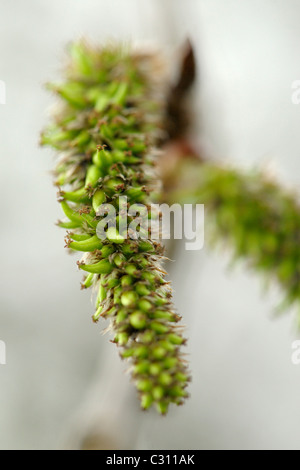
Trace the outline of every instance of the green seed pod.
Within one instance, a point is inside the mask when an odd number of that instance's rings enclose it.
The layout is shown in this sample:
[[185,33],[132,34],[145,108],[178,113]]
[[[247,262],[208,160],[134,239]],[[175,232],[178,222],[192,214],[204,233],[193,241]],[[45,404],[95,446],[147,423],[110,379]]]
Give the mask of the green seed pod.
[[97,213],[97,211],[100,205],[101,205],[105,202],[106,198],[104,191],[100,189],[98,189],[93,196],[92,203],[94,211]]
[[113,243],[120,244],[120,243],[124,243],[125,239],[120,235],[117,229],[113,227],[109,227],[106,233],[107,239]]
[[94,154],[93,159],[93,163],[98,167],[101,172],[105,173],[107,169],[112,163],[112,158],[111,153],[102,148],[98,148],[96,153]]
[[153,314],[153,318],[158,319],[163,319],[171,322],[175,322],[177,319],[175,315],[171,312],[160,310],[156,310]]
[[118,273],[115,273],[115,277],[113,274],[113,271],[111,275],[109,278],[106,282],[107,288],[110,289],[114,288],[118,286],[119,286],[120,282],[119,278],[117,277]]
[[152,398],[151,394],[147,394],[145,393],[141,395],[141,407],[145,410],[150,408],[153,402],[153,398]]
[[134,307],[136,304],[138,298],[137,294],[133,291],[126,291],[128,292],[124,292],[121,296],[121,302],[123,306],[128,307]]
[[153,246],[151,242],[147,241],[140,240],[142,241],[139,244],[139,251],[143,252],[147,252],[152,253],[150,252],[155,252],[154,246]]
[[167,413],[169,404],[168,401],[158,401],[156,404],[157,411],[161,414],[163,415]]
[[129,149],[128,142],[127,140],[118,139],[114,139],[113,143],[114,149],[121,150],[127,150]]
[[89,76],[94,73],[93,72],[93,65],[92,61],[88,55],[86,55],[85,50],[81,43],[75,43],[77,44],[72,44],[70,49],[70,53],[72,61],[72,66],[76,73],[81,74],[85,76]]
[[113,269],[112,265],[106,260],[102,260],[97,263],[91,264],[80,264],[79,267],[83,270],[91,273],[104,274],[110,273]]
[[136,266],[135,264],[127,264],[125,268],[125,272],[129,275],[134,277],[139,275],[139,271]]
[[110,245],[103,245],[101,249],[101,256],[104,260],[104,258],[108,258],[113,252],[114,254],[114,248]]
[[139,141],[135,141],[133,145],[132,143],[131,150],[131,151],[138,154],[145,151],[146,150],[146,146],[144,142]]
[[134,351],[134,356],[138,359],[143,359],[148,358],[149,354],[149,350],[148,350],[147,346],[141,345],[142,346],[137,346]]
[[98,97],[98,98],[95,104],[95,111],[99,112],[100,113],[104,111],[107,107],[109,103],[110,99],[109,96],[102,94]]
[[62,191],[61,194],[64,199],[73,202],[79,202],[84,203],[89,201],[89,197],[88,196],[85,187],[83,187],[79,189],[78,190],[66,192]]
[[169,327],[167,325],[157,322],[152,322],[150,326],[152,330],[159,334],[163,334],[168,332],[169,331]]
[[177,372],[175,375],[175,379],[180,382],[186,382],[188,381],[188,377],[187,375],[180,372]]
[[114,95],[112,100],[113,102],[114,103],[120,106],[124,106],[127,96],[129,88],[128,83],[124,82],[119,84],[115,94]]
[[124,332],[121,332],[116,335],[115,340],[120,346],[123,346],[127,344],[129,337],[128,333]]
[[90,288],[93,283],[94,278],[94,274],[90,273],[85,279],[83,283],[82,282],[82,287],[85,288]]
[[78,223],[81,225],[82,221],[81,215],[70,208],[66,201],[61,201],[61,206],[65,214],[70,220],[71,221]]
[[145,328],[147,322],[147,318],[142,312],[136,311],[132,313],[129,318],[130,324],[136,329],[140,330]]
[[154,359],[158,360],[164,358],[166,356],[167,352],[167,351],[164,347],[160,346],[158,346],[153,349],[152,354],[154,358]]
[[141,361],[135,365],[134,368],[134,374],[138,375],[142,375],[148,373],[150,365],[149,361]]
[[158,380],[160,384],[164,387],[169,387],[171,384],[173,380],[172,377],[169,373],[165,372],[164,372],[162,373],[161,373]]
[[75,147],[83,147],[89,143],[90,141],[90,135],[88,132],[84,131],[83,131],[79,133],[79,134],[72,142],[72,146]]
[[99,319],[101,315],[103,308],[101,305],[99,305],[95,313],[92,318],[94,322],[97,322]]
[[108,125],[103,124],[100,129],[101,134],[104,138],[104,139],[108,140],[108,141],[114,137],[114,133],[113,132]]
[[160,373],[161,369],[161,365],[158,363],[152,363],[149,368],[149,370],[150,374],[156,376]]
[[134,353],[134,349],[130,348],[132,349],[126,349],[122,351],[121,356],[124,360],[125,359],[132,357],[133,353]]
[[80,234],[72,233],[73,232],[69,233],[70,240],[71,239],[75,241],[82,241],[87,240],[91,238],[90,234]]
[[147,286],[142,282],[137,282],[135,285],[135,289],[138,295],[141,296],[146,296],[150,294],[151,292]]
[[147,299],[143,299],[138,302],[138,304],[139,308],[144,312],[149,312],[153,307],[152,303],[148,300]]
[[77,108],[83,108],[86,104],[86,100],[84,96],[84,89],[83,85],[77,82],[68,82],[63,85],[59,86],[55,89],[54,87],[54,90],[72,106],[76,107]]
[[137,388],[140,392],[149,392],[152,388],[152,384],[151,380],[147,379],[140,379],[142,380],[138,380],[136,384]]
[[57,225],[62,228],[68,229],[72,229],[79,228],[80,226],[80,224],[76,222],[72,221],[74,222],[70,221],[72,222],[58,222],[58,224]]
[[172,344],[177,345],[181,345],[183,342],[184,341],[182,337],[176,334],[172,334],[172,333],[168,335],[168,341]]
[[117,267],[121,267],[126,263],[126,259],[122,254],[118,253],[117,252],[116,256],[114,256],[113,260],[115,264]]
[[[161,341],[160,342],[160,346],[165,349],[168,353],[174,353],[176,350],[176,345],[170,342],[169,337],[168,339],[164,339]],[[161,338],[165,338],[167,337],[161,336]],[[157,328],[160,329],[160,326]]]
[[146,344],[152,344],[154,341],[155,337],[155,333],[151,330],[145,330],[144,332],[139,334],[139,339],[141,343]]
[[170,369],[175,368],[178,364],[178,359],[175,357],[169,357],[164,360],[164,365],[165,369]]
[[132,276],[128,275],[123,275],[125,276],[122,276],[121,280],[121,284],[123,287],[132,285],[134,280]]
[[103,284],[103,277],[104,275],[102,273],[101,277],[99,289],[97,299],[97,303],[98,305],[103,301],[107,298],[106,297],[107,293],[105,288]]
[[96,250],[101,249],[103,245],[96,235],[94,235],[88,239],[81,241],[74,241],[69,243],[68,247],[74,250],[85,252],[90,252]]
[[123,290],[122,286],[119,286],[114,289],[114,302],[117,306],[118,305],[121,303],[121,296],[123,292]]
[[85,183],[85,187],[91,186],[94,187],[99,179],[101,178],[102,174],[101,170],[95,165],[92,165],[88,168]]
[[127,243],[124,243],[124,244],[121,248],[123,254],[126,255],[133,255],[133,254],[138,252],[138,245],[134,242],[127,241]]
[[183,391],[182,387],[175,385],[170,390],[170,395],[176,397],[186,397],[187,395],[187,391],[186,393],[184,389]]
[[82,213],[81,216],[82,220],[92,229],[94,233],[96,230],[97,224],[98,224],[97,220],[90,215],[85,213]]
[[121,323],[125,321],[127,319],[128,315],[127,311],[124,309],[120,309],[117,314],[116,316],[116,320],[115,320],[117,324]]
[[160,386],[155,386],[152,391],[152,395],[154,399],[154,400],[159,402],[164,396],[164,388]]

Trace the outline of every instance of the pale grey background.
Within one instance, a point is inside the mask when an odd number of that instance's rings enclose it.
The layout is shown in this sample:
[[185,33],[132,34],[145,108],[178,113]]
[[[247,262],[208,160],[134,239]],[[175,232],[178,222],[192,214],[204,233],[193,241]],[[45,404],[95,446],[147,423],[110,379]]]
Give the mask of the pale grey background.
[[13,0],[0,0],[0,77],[7,85],[7,104],[0,106],[1,140],[0,231],[1,263],[0,339],[7,343],[7,366],[0,366],[0,449],[52,449],[65,446],[77,425],[86,418],[86,427],[95,415],[103,432],[113,433],[119,445],[133,448],[274,449],[300,449],[300,368],[291,364],[291,341],[300,336],[295,332],[291,315],[272,321],[271,314],[278,298],[276,287],[262,297],[262,282],[241,266],[229,274],[226,268],[228,257],[225,253],[187,252],[178,244],[169,269],[175,290],[176,307],[183,314],[190,340],[188,348],[192,371],[191,398],[184,407],[173,409],[167,418],[160,418],[154,413],[142,414],[138,409],[134,393],[118,360],[116,349],[90,320],[92,309],[90,295],[79,291],[80,274],[76,271],[75,258],[67,256],[63,247],[64,232],[53,225],[60,213],[48,171],[52,168],[52,152],[38,148],[39,133],[47,118],[45,110],[52,101],[42,87],[43,82],[58,77],[65,43],[84,34],[99,42],[111,37],[124,40],[155,42],[172,57],[185,38],[190,37],[196,49],[201,78],[195,91],[194,110],[196,114],[195,139],[210,156],[234,161],[243,166],[272,162],[284,182],[298,186],[300,181],[300,107],[291,104],[291,83],[300,77],[300,0],[105,0]]

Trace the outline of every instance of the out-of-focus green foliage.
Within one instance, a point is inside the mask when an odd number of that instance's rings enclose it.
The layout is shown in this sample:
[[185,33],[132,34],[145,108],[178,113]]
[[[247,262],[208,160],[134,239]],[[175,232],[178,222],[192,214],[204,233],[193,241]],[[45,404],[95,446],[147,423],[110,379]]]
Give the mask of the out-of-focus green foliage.
[[285,190],[275,181],[262,171],[243,171],[230,167],[211,162],[195,163],[195,161],[182,160],[177,169],[178,178],[176,190],[171,190],[166,196],[170,203],[176,202],[187,203],[200,203],[205,204],[205,223],[208,230],[208,239],[212,242],[223,242],[233,250],[235,258],[243,258],[251,268],[264,273],[278,282],[284,294],[284,299],[278,310],[284,309],[293,304],[300,304],[300,205],[298,197],[295,192]]

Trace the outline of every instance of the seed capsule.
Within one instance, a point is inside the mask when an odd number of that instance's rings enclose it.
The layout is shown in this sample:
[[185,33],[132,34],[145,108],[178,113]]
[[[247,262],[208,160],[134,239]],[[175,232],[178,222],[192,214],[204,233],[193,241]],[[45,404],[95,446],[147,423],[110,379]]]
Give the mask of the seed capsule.
[[164,391],[163,387],[159,386],[157,386],[153,388],[152,393],[153,398],[158,401],[162,399],[164,395]]
[[108,241],[109,239],[112,243],[121,244],[119,243],[124,243],[125,239],[119,234],[118,230],[113,227],[109,227],[107,230],[106,234]]
[[73,241],[69,244],[69,248],[73,249],[74,250],[86,252],[90,252],[98,249],[100,250],[103,246],[101,241],[100,241],[96,235],[94,235],[88,239],[81,241]]
[[158,363],[152,363],[149,368],[149,370],[150,374],[156,376],[160,373],[161,369],[161,365]]
[[61,195],[64,199],[69,201],[79,203],[77,202],[84,203],[90,201],[85,188],[86,187],[83,187],[75,191],[67,192],[62,191],[61,194]]
[[101,313],[103,309],[104,308],[100,305],[97,309],[95,313],[92,318],[93,318],[93,321],[96,322],[98,321],[101,315]]
[[169,387],[173,380],[170,374],[164,372],[160,374],[159,379],[158,379],[160,384],[165,387]]
[[131,276],[133,276],[133,277],[138,275],[139,273],[139,272],[136,266],[134,265],[136,264],[127,264],[125,268],[126,273]]
[[169,340],[172,344],[177,345],[181,345],[184,341],[184,339],[180,336],[172,333],[168,335],[168,342]]
[[148,379],[142,379],[137,382],[137,389],[142,392],[147,392],[151,390],[152,386],[152,382]]
[[130,315],[129,321],[130,319],[130,324],[136,329],[141,329],[145,328],[147,321],[147,320],[146,316],[142,313],[138,311],[135,312]]
[[136,303],[138,298],[137,294],[133,291],[129,291],[124,293],[123,293],[121,297],[121,302],[123,306],[128,307],[133,307]]
[[85,288],[86,288],[90,287],[93,283],[94,278],[94,274],[90,273],[85,279],[83,283],[82,282],[82,287]]
[[152,306],[151,302],[145,299],[143,299],[138,302],[138,304],[139,308],[143,311],[146,312],[150,311],[152,308]]
[[92,165],[88,168],[85,183],[85,187],[91,186],[94,187],[100,178],[101,178],[102,174],[101,170],[95,165]]
[[163,415],[167,413],[168,409],[169,403],[165,401],[158,401],[160,402],[156,403],[156,407],[158,412]]
[[93,264],[80,264],[79,267],[83,270],[92,273],[102,274],[106,274],[111,272],[113,268],[109,261],[105,260],[102,260],[97,263]]
[[129,275],[125,275],[123,276],[122,276],[121,280],[121,284],[123,287],[132,285],[133,283],[133,277]]
[[149,394],[144,393],[141,397],[141,407],[146,410],[150,408],[153,402],[153,398],[152,398],[151,394],[147,393]]
[[138,375],[142,375],[148,372],[149,370],[150,365],[149,361],[147,361],[143,360],[134,366],[134,373]]
[[71,239],[75,241],[83,241],[91,238],[90,234],[81,234],[73,233],[73,232],[69,234],[70,239]]
[[123,346],[127,344],[129,337],[128,333],[124,332],[123,332],[116,334],[115,341],[121,346]]
[[62,228],[68,229],[72,229],[79,228],[80,226],[80,224],[76,222],[72,221],[68,222],[58,222],[58,224],[57,225]]
[[96,213],[100,205],[101,205],[105,202],[106,198],[105,194],[103,190],[100,189],[96,191],[93,197],[92,202],[93,208]]
[[169,331],[169,327],[161,323],[157,322],[152,322],[150,326],[152,330],[159,334],[163,334],[168,332]]

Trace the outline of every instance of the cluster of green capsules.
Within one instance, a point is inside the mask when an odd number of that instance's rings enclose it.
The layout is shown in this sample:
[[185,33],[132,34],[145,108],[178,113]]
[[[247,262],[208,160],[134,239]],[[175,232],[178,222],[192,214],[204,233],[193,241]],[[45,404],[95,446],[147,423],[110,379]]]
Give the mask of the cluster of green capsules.
[[[96,310],[92,319],[97,322],[100,317],[110,319],[115,341],[121,348],[121,356],[129,360],[133,380],[139,393],[142,408],[149,409],[153,403],[161,414],[165,414],[170,403],[182,404],[187,394],[186,389],[189,378],[186,362],[180,348],[185,343],[179,323],[180,317],[174,312],[171,300],[172,292],[162,267],[163,248],[158,240],[152,240],[150,229],[145,237],[132,239],[120,230],[120,222],[125,217],[119,206],[120,197],[127,197],[127,207],[140,203],[148,207],[156,190],[153,169],[157,156],[156,148],[163,130],[161,125],[164,107],[159,80],[155,79],[159,72],[159,62],[155,54],[132,52],[123,47],[112,45],[101,48],[93,48],[81,42],[71,46],[69,62],[65,72],[64,83],[50,84],[49,88],[61,97],[50,126],[42,133],[41,144],[50,146],[58,151],[60,155],[55,171],[56,183],[59,187],[59,201],[68,221],[58,222],[67,232],[66,245],[69,249],[84,252],[83,258],[78,263],[79,268],[87,273],[82,288],[94,287],[97,291]],[[108,204],[115,208],[116,226],[108,226],[105,240],[97,237],[97,227],[103,218],[98,209],[104,204]],[[126,217],[127,227],[131,220],[127,213]]]
[[[169,203],[177,202],[186,203],[204,203],[206,210],[207,216],[207,228],[210,228],[210,241],[217,245],[221,242],[232,249],[235,259],[244,259],[251,269],[266,274],[266,280],[274,279],[282,289],[283,299],[276,309],[278,313],[293,305],[299,305],[300,297],[300,205],[299,198],[295,191],[284,189],[274,178],[268,177],[267,173],[261,170],[242,171],[236,168],[212,162],[202,162],[196,170],[194,160],[192,164],[183,163],[180,168],[181,182],[181,187],[169,195]],[[190,186],[184,184],[188,180]]]

